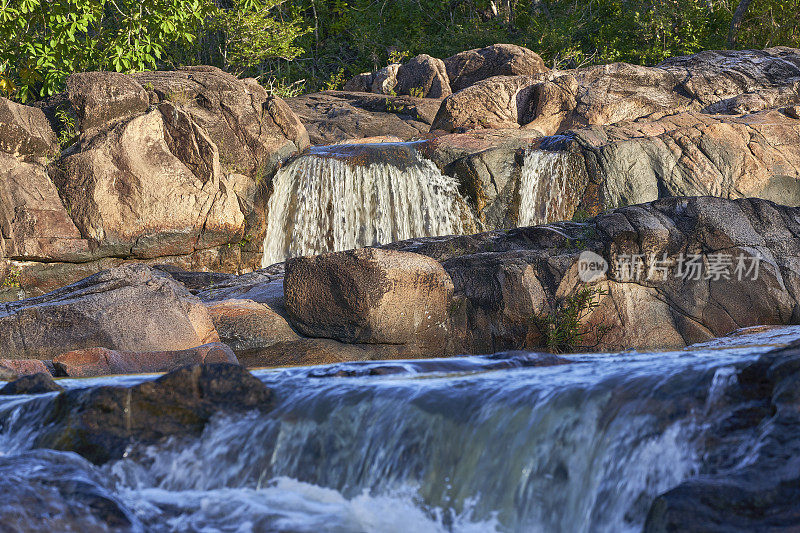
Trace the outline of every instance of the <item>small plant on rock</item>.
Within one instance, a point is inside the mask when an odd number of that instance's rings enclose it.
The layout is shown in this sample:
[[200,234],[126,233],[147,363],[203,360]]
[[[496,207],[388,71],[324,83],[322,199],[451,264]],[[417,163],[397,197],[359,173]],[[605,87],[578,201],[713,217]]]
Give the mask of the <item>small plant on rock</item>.
[[[596,347],[610,330],[610,326],[583,327],[582,320],[591,314],[599,306],[600,297],[608,295],[608,291],[593,286],[583,285],[573,294],[552,305],[553,312],[533,316],[533,322],[542,335],[544,346],[553,353],[568,353]],[[595,342],[591,345],[586,345],[585,341],[593,332],[595,336]]]
[[424,98],[424,89],[421,87],[412,87],[409,91],[409,95],[416,98]]

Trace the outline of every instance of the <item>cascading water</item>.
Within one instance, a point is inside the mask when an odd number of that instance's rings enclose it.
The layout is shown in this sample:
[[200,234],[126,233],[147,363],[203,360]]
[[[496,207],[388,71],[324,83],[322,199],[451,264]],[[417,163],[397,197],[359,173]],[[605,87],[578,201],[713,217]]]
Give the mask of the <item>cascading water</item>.
[[459,193],[457,180],[441,173],[432,162],[420,156],[410,143],[384,143],[375,145],[346,145],[318,148],[298,158],[277,173],[274,179],[274,190],[268,203],[267,224],[262,265],[267,266],[292,257],[387,243],[414,237],[459,234],[476,231],[469,208]]
[[569,153],[562,151],[529,150],[525,153],[522,167],[519,191],[520,200],[519,209],[518,226],[522,227],[548,223],[553,221],[569,219],[571,214],[565,212],[567,202],[569,178],[574,171],[571,166]]
[[[574,355],[570,364],[547,367],[525,367],[530,355],[518,353],[434,360],[357,363],[260,371],[255,374],[275,392],[276,408],[269,412],[214,417],[200,436],[131,449],[126,457],[96,468],[73,453],[31,449],[47,404],[55,395],[0,398],[0,492],[6,493],[0,515],[1,524],[41,524],[52,515],[63,520],[46,522],[58,530],[98,531],[98,508],[107,521],[127,519],[141,531],[445,532],[500,531],[542,532],[633,531],[640,529],[653,498],[703,469],[702,430],[716,416],[735,365],[752,360],[772,346],[742,346],[719,344],[674,352]],[[144,376],[61,382],[70,388],[153,378]],[[381,366],[383,375],[371,375],[375,366]],[[111,501],[123,510],[111,513]]]

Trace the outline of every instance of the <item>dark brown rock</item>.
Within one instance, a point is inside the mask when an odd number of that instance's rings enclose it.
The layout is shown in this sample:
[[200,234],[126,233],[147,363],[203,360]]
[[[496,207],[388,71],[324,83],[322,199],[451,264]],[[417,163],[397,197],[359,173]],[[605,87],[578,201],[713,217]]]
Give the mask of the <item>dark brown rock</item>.
[[152,444],[166,438],[198,434],[213,415],[219,413],[272,409],[272,392],[260,381],[238,365],[224,364],[208,364],[182,367],[153,381],[148,381],[131,387],[109,386],[72,390],[61,393],[52,405],[44,423],[45,429],[37,439],[36,446],[76,452],[97,465],[121,457],[132,442],[142,445]]
[[40,394],[54,392],[65,390],[53,380],[49,372],[43,372],[21,377],[7,384],[0,389],[0,395],[11,395]]
[[0,371],[4,377],[0,377],[0,379],[15,379],[20,376],[33,375],[40,373],[50,374],[50,368],[48,365],[52,366],[49,361],[47,363],[43,361],[35,359],[0,359]]
[[451,87],[454,93],[482,80],[496,76],[534,75],[549,71],[539,55],[526,48],[510,44],[496,44],[480,49],[474,49],[458,53],[444,60]]

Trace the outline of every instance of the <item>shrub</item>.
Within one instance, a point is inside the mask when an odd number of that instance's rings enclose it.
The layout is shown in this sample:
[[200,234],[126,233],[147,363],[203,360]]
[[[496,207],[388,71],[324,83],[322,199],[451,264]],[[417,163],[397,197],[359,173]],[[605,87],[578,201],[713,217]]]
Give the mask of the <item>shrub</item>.
[[[600,297],[605,296],[608,292],[594,286],[582,285],[571,295],[564,298],[558,303],[551,305],[552,312],[533,316],[533,321],[542,336],[544,346],[553,353],[567,353],[596,347],[610,330],[610,326],[598,326],[594,328],[583,327],[582,320],[587,317],[596,309],[600,302]],[[590,345],[584,344],[585,340],[591,333],[595,334],[594,344]]]

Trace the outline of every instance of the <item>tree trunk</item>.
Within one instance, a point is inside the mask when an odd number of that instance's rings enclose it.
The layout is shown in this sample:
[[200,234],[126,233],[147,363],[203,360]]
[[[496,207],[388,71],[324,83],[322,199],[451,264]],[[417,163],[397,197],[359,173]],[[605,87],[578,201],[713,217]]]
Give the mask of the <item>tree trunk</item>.
[[738,32],[745,14],[752,0],[740,0],[732,18],[727,41],[727,45],[729,49],[733,49],[736,45],[736,41]]

